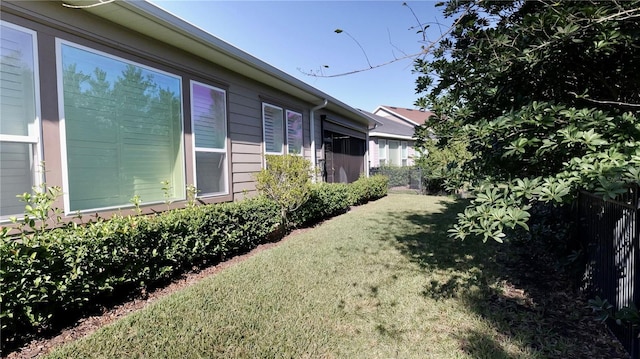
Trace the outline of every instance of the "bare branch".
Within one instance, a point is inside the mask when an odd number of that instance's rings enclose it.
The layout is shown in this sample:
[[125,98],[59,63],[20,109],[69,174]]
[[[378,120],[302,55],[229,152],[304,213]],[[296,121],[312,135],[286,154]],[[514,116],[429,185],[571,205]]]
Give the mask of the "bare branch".
[[[639,17],[640,17],[640,8],[634,8],[628,10],[619,12],[606,17],[601,18],[596,21],[596,23],[601,23],[610,20],[625,20],[630,18]],[[624,15],[628,15],[629,16],[624,16]]]
[[93,4],[85,5],[73,5],[65,3],[61,4],[65,7],[76,9],[82,9],[91,8],[103,5],[114,2],[116,0],[98,0],[98,2]]
[[608,104],[626,107],[640,108],[640,104],[636,104],[623,102],[604,100],[600,100],[588,98],[589,97],[579,95],[574,92],[569,92],[569,94],[573,95],[577,98],[583,99],[590,102],[602,104]]
[[359,69],[341,73],[330,75],[319,75],[313,72],[306,72],[299,69],[298,70],[305,75],[313,77],[330,78],[340,77],[362,72],[382,67],[400,61],[410,58],[416,58],[420,56],[428,54],[431,49],[435,46],[456,27],[466,13],[468,13],[471,8],[467,8],[463,14],[445,31],[435,40],[422,47],[422,49],[420,52],[408,55],[375,65],[368,64],[371,67],[364,69]]
[[[391,38],[391,34],[388,28],[387,27],[387,31],[389,40],[389,44],[394,48],[405,56],[407,56],[406,52],[405,52],[393,43]],[[393,49],[392,52],[393,56],[394,54],[394,58],[397,58],[393,52]]]
[[370,68],[374,67],[371,64],[366,52],[359,42],[349,33],[345,31],[340,29],[337,29],[333,31],[338,34],[343,33],[344,33],[348,36],[359,46],[363,53]]
[[340,77],[357,73],[362,72],[381,67],[386,66],[393,63],[410,58],[416,57],[424,53],[422,52],[413,54],[394,59],[386,62],[375,65],[365,69],[359,69],[341,73],[330,75],[318,75],[317,73],[300,71],[304,74],[308,76],[314,77],[329,78]]
[[425,29],[423,24],[422,24],[417,16],[411,7],[405,2],[403,2],[402,6],[406,6],[411,12],[415,19],[417,23],[421,33],[422,33],[423,41],[426,41]]

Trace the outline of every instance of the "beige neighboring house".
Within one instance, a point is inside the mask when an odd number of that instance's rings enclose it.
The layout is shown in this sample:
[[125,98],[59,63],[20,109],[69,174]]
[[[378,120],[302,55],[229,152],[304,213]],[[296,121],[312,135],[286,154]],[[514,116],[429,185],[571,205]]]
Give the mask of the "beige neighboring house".
[[418,153],[415,150],[415,127],[423,124],[434,113],[427,111],[416,110],[391,106],[379,106],[372,113],[361,111],[373,119],[376,123],[369,131],[369,168],[376,168],[382,166],[412,166]]
[[[297,154],[309,159],[327,182],[353,182],[367,169],[367,132],[373,120],[346,104],[146,1],[118,0],[91,7],[73,8],[64,5],[87,5],[81,0],[51,1],[5,1],[0,1],[0,56],[2,71],[0,79],[0,223],[24,212],[24,205],[15,196],[45,182],[50,186],[60,186],[64,194],[55,204],[69,219],[79,212],[107,216],[132,207],[130,200],[139,195],[144,213],[184,207],[189,184],[198,187],[198,200],[207,203],[232,201],[256,194],[255,173],[264,168],[266,154]],[[40,161],[46,161],[46,172],[40,171]]]

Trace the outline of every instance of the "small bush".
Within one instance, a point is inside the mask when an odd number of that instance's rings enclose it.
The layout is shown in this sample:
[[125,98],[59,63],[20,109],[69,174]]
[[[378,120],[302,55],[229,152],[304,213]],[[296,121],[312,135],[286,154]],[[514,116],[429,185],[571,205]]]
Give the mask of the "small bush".
[[295,226],[299,226],[306,225],[347,212],[351,206],[365,203],[369,201],[383,197],[387,194],[388,188],[388,177],[380,175],[376,175],[369,177],[362,177],[350,184],[340,184],[316,183],[311,186],[311,190],[310,199],[296,211],[292,213],[292,221]]
[[256,176],[256,187],[261,194],[274,201],[280,207],[280,216],[282,224],[285,229],[289,226],[289,215],[309,200],[311,180],[311,163],[303,157],[290,154],[285,155],[267,155],[266,160],[267,168],[260,171]]

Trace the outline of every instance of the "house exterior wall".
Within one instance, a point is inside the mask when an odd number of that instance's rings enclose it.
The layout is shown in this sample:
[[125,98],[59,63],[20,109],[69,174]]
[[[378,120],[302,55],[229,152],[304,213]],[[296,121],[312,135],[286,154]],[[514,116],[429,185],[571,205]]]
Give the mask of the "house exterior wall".
[[[376,168],[381,166],[380,155],[380,148],[379,146],[380,140],[386,141],[388,143],[389,140],[403,142],[407,142],[407,157],[405,166],[413,166],[415,163],[415,158],[416,154],[415,147],[415,140],[406,140],[394,138],[386,137],[370,137],[369,142],[369,151],[370,155],[369,168]],[[394,165],[398,166],[397,164]]]
[[[70,189],[65,187],[65,160],[63,155],[65,144],[61,134],[60,86],[58,73],[59,61],[57,53],[60,41],[64,41],[167,73],[181,80],[182,119],[181,160],[184,170],[184,183],[174,185],[183,186],[194,182],[194,150],[191,121],[190,81],[195,81],[226,91],[226,119],[227,193],[203,198],[208,203],[236,200],[256,194],[253,174],[264,167],[264,151],[262,113],[262,104],[267,103],[302,113],[303,143],[303,156],[311,159],[310,109],[318,104],[305,102],[262,83],[216,65],[214,59],[203,59],[158,41],[128,30],[81,10],[65,8],[58,2],[4,2],[0,4],[2,21],[35,31],[37,35],[38,63],[39,70],[42,158],[46,163],[46,176],[44,180],[49,186],[60,186],[65,193]],[[328,111],[317,112],[315,118],[316,155],[318,159],[323,159],[321,113],[350,126],[350,121]],[[170,204],[170,208],[184,207],[183,193]],[[99,209],[100,213],[107,216],[120,209]],[[59,200],[55,205],[60,208],[65,208],[64,200]],[[354,126],[364,134],[367,126]],[[147,212],[151,212],[153,205],[142,207]],[[164,203],[156,208],[167,209]],[[126,208],[128,204],[122,202],[122,208]]]
[[368,176],[367,130],[367,126],[355,126],[343,118],[333,113],[324,110],[321,115],[323,156],[319,166],[322,178],[328,182],[333,183],[347,183],[352,182],[363,176]]

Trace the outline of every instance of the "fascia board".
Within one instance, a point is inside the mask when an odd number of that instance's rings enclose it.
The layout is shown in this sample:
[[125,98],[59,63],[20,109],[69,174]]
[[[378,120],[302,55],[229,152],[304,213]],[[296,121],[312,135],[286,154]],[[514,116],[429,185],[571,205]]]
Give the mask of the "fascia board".
[[369,136],[371,137],[390,138],[396,139],[411,140],[415,140],[415,137],[411,136],[398,135],[385,133],[379,132],[369,132]]

